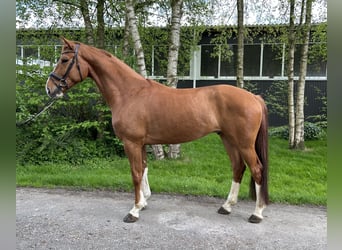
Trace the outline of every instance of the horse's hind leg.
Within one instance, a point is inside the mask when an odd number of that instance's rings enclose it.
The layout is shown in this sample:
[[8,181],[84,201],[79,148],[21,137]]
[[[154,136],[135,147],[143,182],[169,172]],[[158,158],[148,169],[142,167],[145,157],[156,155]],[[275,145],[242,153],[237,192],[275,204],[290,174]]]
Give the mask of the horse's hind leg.
[[253,213],[250,217],[248,221],[252,223],[257,223],[261,222],[263,218],[262,213],[266,206],[266,203],[263,198],[263,195],[261,187],[262,177],[262,165],[254,149],[254,147],[249,148],[251,149],[243,150],[242,152],[243,158],[249,167],[251,172],[252,177],[254,181],[255,189],[256,201],[256,205],[255,209]]
[[246,167],[242,159],[238,150],[230,145],[230,144],[222,135],[221,138],[223,142],[227,152],[230,158],[232,167],[233,174],[233,178],[230,191],[229,193],[226,201],[221,207],[218,211],[218,213],[223,214],[230,214],[233,205],[237,203],[239,190],[240,188],[240,184]]

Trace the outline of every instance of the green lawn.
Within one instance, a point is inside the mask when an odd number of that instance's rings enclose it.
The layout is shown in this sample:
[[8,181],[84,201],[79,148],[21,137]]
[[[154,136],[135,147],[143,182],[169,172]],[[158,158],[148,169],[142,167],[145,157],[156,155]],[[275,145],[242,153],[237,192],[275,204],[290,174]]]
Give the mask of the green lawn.
[[[149,161],[149,180],[152,192],[159,192],[226,197],[229,191],[232,175],[229,161],[219,137],[214,134],[193,142],[182,144],[183,157],[178,160]],[[307,151],[298,151],[288,150],[288,141],[276,138],[270,138],[269,145],[270,160],[269,181],[269,189],[271,202],[278,202],[294,204],[304,204],[327,205],[327,140],[306,141]],[[42,187],[62,187],[82,189],[101,189],[127,191],[132,191],[133,187],[127,158],[116,158],[111,160],[105,159],[95,159],[82,165],[54,164],[49,164],[37,166],[16,166],[16,178],[17,186]],[[246,170],[238,199],[248,199],[248,191],[250,175],[249,170]]]

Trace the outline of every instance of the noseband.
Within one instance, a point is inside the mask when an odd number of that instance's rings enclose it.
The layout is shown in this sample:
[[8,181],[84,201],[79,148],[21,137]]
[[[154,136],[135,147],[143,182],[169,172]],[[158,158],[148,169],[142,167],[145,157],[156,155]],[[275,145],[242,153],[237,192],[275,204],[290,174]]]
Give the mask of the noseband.
[[[74,53],[74,55],[70,64],[69,64],[67,69],[65,73],[62,77],[53,72],[50,73],[49,77],[51,77],[53,82],[59,91],[62,91],[63,88],[68,90],[69,86],[66,79],[68,76],[72,68],[76,61],[76,65],[80,76],[81,81],[83,80],[80,67],[78,60],[78,52],[80,44],[76,44],[75,51],[66,51],[61,54]],[[57,80],[58,82],[54,81]]]

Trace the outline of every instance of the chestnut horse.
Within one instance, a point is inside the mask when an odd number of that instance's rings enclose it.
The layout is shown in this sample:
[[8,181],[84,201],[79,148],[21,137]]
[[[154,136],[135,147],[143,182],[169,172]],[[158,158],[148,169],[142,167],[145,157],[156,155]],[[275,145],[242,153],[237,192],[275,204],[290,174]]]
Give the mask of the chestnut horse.
[[61,97],[67,90],[87,77],[92,77],[111,110],[112,116],[112,125],[116,135],[123,143],[125,152],[129,160],[135,193],[135,205],[124,218],[124,222],[134,222],[138,220],[140,210],[147,206],[147,200],[151,194],[147,176],[148,172],[145,145],[162,144],[175,144],[192,141],[213,132],[220,136],[231,161],[233,173],[231,188],[226,201],[217,212],[221,214],[229,214],[237,201],[240,184],[247,165],[251,172],[251,181],[250,190],[253,197],[256,201],[256,208],[248,220],[253,223],[259,223],[263,218],[262,213],[268,202],[268,184],[267,180],[268,172],[267,108],[262,98],[240,88],[227,85],[218,85],[193,89],[174,89],[145,78],[136,72],[119,59],[104,50],[62,38],[63,45],[60,58],[48,79],[46,85],[47,94],[51,97]]

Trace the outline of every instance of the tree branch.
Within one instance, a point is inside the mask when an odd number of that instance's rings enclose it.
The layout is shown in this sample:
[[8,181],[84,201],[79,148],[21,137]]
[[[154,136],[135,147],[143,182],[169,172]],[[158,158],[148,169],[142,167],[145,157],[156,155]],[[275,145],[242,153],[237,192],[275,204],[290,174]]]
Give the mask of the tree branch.
[[81,5],[74,1],[60,0],[52,0],[53,2],[57,2],[65,4],[74,6],[78,8],[82,7],[81,6]]

